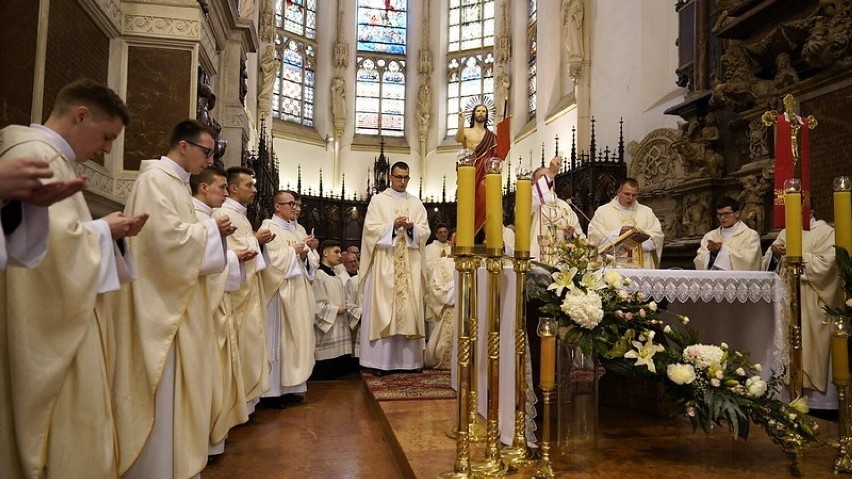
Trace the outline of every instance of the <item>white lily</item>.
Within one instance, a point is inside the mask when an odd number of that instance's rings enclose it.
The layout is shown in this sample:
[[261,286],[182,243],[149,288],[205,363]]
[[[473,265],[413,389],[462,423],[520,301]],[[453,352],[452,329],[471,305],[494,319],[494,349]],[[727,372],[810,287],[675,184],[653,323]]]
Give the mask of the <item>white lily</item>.
[[572,289],[574,286],[573,280],[577,272],[577,267],[568,267],[565,265],[559,265],[559,271],[552,273],[553,283],[549,284],[546,290],[555,290],[557,295],[561,297],[565,289]]
[[656,373],[653,357],[657,352],[661,352],[665,349],[663,345],[653,343],[654,332],[649,330],[644,343],[640,341],[632,341],[632,345],[637,349],[632,349],[623,355],[625,358],[636,359],[635,366],[645,365],[651,373]]

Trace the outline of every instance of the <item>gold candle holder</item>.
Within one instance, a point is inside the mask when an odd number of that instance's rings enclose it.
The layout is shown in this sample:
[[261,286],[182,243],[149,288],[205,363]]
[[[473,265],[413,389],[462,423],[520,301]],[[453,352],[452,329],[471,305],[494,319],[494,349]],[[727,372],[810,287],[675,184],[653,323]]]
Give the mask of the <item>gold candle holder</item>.
[[458,295],[456,303],[458,347],[457,354],[457,423],[455,428],[456,450],[456,456],[453,470],[439,475],[439,479],[466,479],[472,477],[470,459],[469,420],[472,405],[470,396],[471,388],[471,360],[472,356],[469,322],[471,315],[471,308],[476,300],[473,278],[478,260],[471,255],[455,251],[455,266],[458,273],[459,283]]
[[485,451],[485,457],[478,460],[473,460],[471,466],[473,471],[483,476],[492,477],[504,476],[508,471],[507,465],[502,461],[500,452],[499,409],[499,367],[500,333],[500,276],[502,272],[502,255],[495,252],[490,252],[490,256],[486,259],[487,277],[487,303],[486,312],[488,320],[488,364],[486,436]]
[[556,320],[551,317],[540,317],[537,332],[542,339],[541,370],[540,385],[543,395],[543,418],[541,446],[541,458],[532,479],[551,479],[555,477],[553,471],[550,453],[551,406],[552,396],[555,386],[553,379],[553,373],[555,369],[555,348],[544,347],[546,341],[555,343],[557,328]]
[[848,347],[849,333],[849,325],[843,317],[836,317],[832,319],[831,330],[831,343],[832,377],[838,391],[838,424],[839,448],[834,464],[834,474],[852,472],[852,427],[850,427],[850,407],[848,393],[850,376]]
[[796,399],[802,397],[803,389],[802,331],[801,290],[801,277],[804,272],[804,265],[801,256],[788,256],[784,258],[785,266],[789,272],[789,283],[791,294],[791,312],[792,318],[788,330],[788,339],[790,347],[790,376],[789,387],[791,398]]
[[503,449],[502,454],[507,463],[512,467],[518,467],[533,464],[537,459],[537,454],[528,446],[525,433],[526,421],[526,397],[527,393],[526,374],[526,354],[527,340],[526,331],[525,286],[526,276],[531,266],[529,251],[516,251],[513,260],[513,266],[516,276],[515,309],[515,399],[514,432],[512,446]]

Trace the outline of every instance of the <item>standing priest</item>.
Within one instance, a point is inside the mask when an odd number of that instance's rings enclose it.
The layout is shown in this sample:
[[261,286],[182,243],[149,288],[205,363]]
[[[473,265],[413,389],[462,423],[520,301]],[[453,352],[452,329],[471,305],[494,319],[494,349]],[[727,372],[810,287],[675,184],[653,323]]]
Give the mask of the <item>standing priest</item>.
[[361,244],[363,249],[359,291],[363,294],[360,345],[360,364],[382,374],[389,371],[422,369],[425,331],[424,320],[422,257],[426,241],[430,234],[426,211],[420,199],[405,191],[410,178],[408,164],[398,161],[392,167],[390,173],[390,187],[372,198],[365,219]]

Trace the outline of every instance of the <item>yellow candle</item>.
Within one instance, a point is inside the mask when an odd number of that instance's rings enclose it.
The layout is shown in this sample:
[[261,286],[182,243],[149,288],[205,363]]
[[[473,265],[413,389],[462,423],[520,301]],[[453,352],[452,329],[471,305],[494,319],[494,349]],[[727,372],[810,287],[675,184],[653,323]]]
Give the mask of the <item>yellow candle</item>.
[[834,194],[834,222],[836,245],[845,248],[848,252],[852,253],[852,192],[846,191],[836,191]]
[[528,253],[530,251],[531,235],[531,205],[532,201],[531,190],[531,180],[528,178],[519,178],[516,184],[515,205],[515,253],[524,252]]
[[555,385],[555,364],[556,342],[556,337],[551,335],[541,337],[541,352],[540,375],[540,385],[542,389],[552,389]]
[[486,173],[486,233],[485,242],[487,250],[503,250],[502,234],[503,228],[502,215],[502,176],[498,173]]
[[475,177],[475,166],[460,165],[457,169],[458,180],[457,187],[457,203],[456,246],[460,248],[473,248],[474,238],[474,199],[475,189],[474,185]]
[[831,353],[833,381],[838,386],[846,386],[849,382],[850,374],[848,360],[848,336],[843,336],[831,335]]
[[786,239],[786,256],[791,257],[802,257],[802,214],[801,193],[786,192],[784,196],[785,200],[785,217]]

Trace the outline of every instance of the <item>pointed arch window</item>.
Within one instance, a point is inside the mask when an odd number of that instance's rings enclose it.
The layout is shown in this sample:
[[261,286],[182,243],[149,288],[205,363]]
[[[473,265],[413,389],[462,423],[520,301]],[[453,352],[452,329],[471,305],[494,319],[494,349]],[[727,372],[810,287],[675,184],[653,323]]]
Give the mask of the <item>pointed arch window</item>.
[[449,0],[447,60],[447,136],[454,135],[458,127],[458,112],[462,111],[478,98],[493,95],[493,62],[495,4],[494,0]]
[[314,123],[314,100],[316,80],[316,53],[317,49],[316,38],[316,20],[317,0],[275,0],[275,23],[276,31],[275,42],[276,52],[281,62],[273,87],[272,98],[272,113],[274,118],[311,127]]
[[357,41],[355,119],[355,134],[404,137],[405,123],[404,119],[405,109],[407,14],[407,4],[405,0],[359,0],[357,14]]
[[537,16],[537,0],[530,0],[528,6],[528,16],[527,39],[528,54],[527,81],[528,111],[528,119],[531,120],[535,118],[537,109]]

